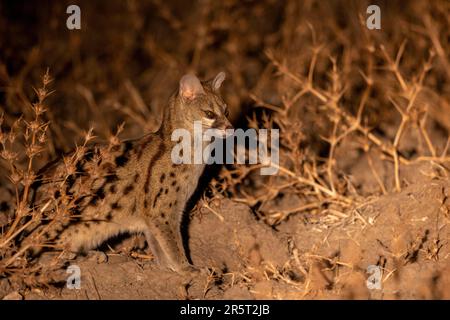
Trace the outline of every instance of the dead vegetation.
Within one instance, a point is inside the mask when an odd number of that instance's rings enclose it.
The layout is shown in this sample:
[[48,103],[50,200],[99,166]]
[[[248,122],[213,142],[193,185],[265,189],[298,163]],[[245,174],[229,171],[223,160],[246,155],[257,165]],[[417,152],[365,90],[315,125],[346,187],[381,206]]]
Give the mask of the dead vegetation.
[[[357,1],[335,1],[328,3],[312,1],[199,2],[191,7],[176,1],[113,1],[110,6],[95,5],[87,1],[81,3],[84,24],[81,32],[70,32],[64,29],[66,3],[56,2],[37,12],[27,5],[1,4],[5,26],[0,26],[0,125],[1,158],[0,179],[0,275],[20,288],[52,283],[50,272],[60,267],[55,261],[47,271],[26,257],[25,252],[31,244],[23,245],[23,233],[32,224],[44,220],[46,228],[60,219],[69,219],[76,197],[67,197],[62,208],[54,209],[54,203],[30,208],[30,187],[37,178],[37,170],[50,160],[76,147],[76,151],[64,159],[69,177],[77,158],[83,156],[95,133],[112,145],[119,143],[119,136],[134,137],[157,127],[165,101],[182,73],[193,70],[203,78],[224,69],[229,77],[223,92],[237,125],[255,128],[276,128],[280,130],[280,161],[277,175],[265,177],[259,175],[259,165],[226,166],[211,182],[209,190],[197,206],[200,212],[210,212],[224,224],[228,216],[214,204],[225,197],[250,207],[258,220],[290,237],[285,244],[290,257],[279,264],[251,255],[240,269],[224,272],[216,267],[202,285],[200,298],[208,297],[220,280],[228,288],[236,286],[249,288],[264,298],[357,297],[358,293],[344,291],[345,284],[366,280],[364,265],[369,261],[383,268],[383,281],[388,283],[408,274],[407,266],[421,260],[432,261],[445,263],[448,241],[448,190],[450,113],[449,4],[443,1],[380,2],[383,29],[371,31],[365,27],[365,9],[369,3]],[[432,233],[425,239],[419,222],[406,231],[392,231],[392,237],[378,237],[373,229],[391,236],[390,227],[374,208],[390,208],[383,198],[403,208],[405,191],[419,198],[432,183],[444,183],[442,191],[424,198],[430,208],[439,207]],[[358,264],[349,256],[351,249],[325,251],[316,243],[328,243],[334,230],[351,235],[352,242],[375,253]],[[53,247],[41,241],[44,227],[30,243],[44,247]],[[383,243],[383,254],[372,247],[375,240]],[[300,231],[309,232],[312,241],[297,236]],[[36,38],[24,35],[28,27],[35,30]],[[276,290],[269,280],[291,289]],[[445,298],[438,288],[430,296]],[[12,15],[21,11],[23,18],[15,20]],[[22,34],[21,42],[11,34]],[[101,10],[102,16],[90,14]],[[109,133],[119,126],[117,134]]]
[[[447,177],[449,139],[447,132],[433,140],[429,132],[436,129],[430,123],[430,109],[441,110],[438,117],[431,116],[431,121],[443,125],[449,116],[445,92],[430,86],[444,75],[440,67],[448,62],[441,56],[436,60],[436,49],[432,40],[440,37],[436,34],[424,34],[428,43],[417,41],[408,47],[408,35],[403,35],[404,40],[395,46],[390,43],[386,33],[370,31],[364,27],[365,19],[360,15],[360,25],[357,31],[333,29],[334,20],[327,20],[320,26],[321,30],[329,23],[328,29],[319,37],[314,24],[295,22],[285,28],[302,34],[285,48],[269,49],[265,52],[270,63],[268,67],[277,74],[276,83],[270,83],[271,94],[266,98],[257,93],[249,94],[255,103],[255,108],[263,109],[259,122],[254,116],[248,120],[251,127],[275,127],[281,130],[282,157],[279,176],[267,180],[261,188],[249,190],[236,187],[245,186],[245,179],[255,168],[239,168],[222,173],[227,185],[232,186],[242,201],[252,206],[258,204],[262,207],[282,193],[292,193],[305,199],[304,204],[291,210],[269,213],[267,218],[277,223],[285,219],[289,214],[312,210],[330,214],[326,206],[333,203],[343,209],[360,204],[372,195],[400,192],[405,184],[401,176],[401,168],[425,161],[430,162],[443,177]],[[371,173],[371,179],[377,183],[379,191],[363,194],[352,184],[351,173],[341,170],[338,157],[344,148],[349,148],[350,140],[353,148],[365,155],[359,156],[366,161]],[[374,166],[374,153],[380,161],[389,163],[390,172],[379,173]],[[354,46],[348,46],[343,35],[331,44],[325,41],[337,33],[347,31]],[[305,47],[302,53],[289,53],[292,47]],[[300,5],[291,4],[288,8],[300,13]],[[441,97],[436,101],[428,101],[424,96]],[[404,141],[414,144],[418,147],[412,150]],[[280,93],[275,98],[272,94],[277,87]],[[424,58],[418,61],[418,50]],[[389,125],[389,133],[382,131]],[[393,115],[393,110],[397,111],[399,115]],[[418,43],[425,43],[422,47]]]

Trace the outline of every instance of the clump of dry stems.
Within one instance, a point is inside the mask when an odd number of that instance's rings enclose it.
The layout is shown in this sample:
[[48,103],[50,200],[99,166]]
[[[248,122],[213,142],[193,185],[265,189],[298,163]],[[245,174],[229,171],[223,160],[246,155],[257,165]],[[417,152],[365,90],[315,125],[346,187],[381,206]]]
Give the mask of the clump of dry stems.
[[[0,213],[5,217],[0,236],[0,274],[15,279],[24,280],[27,285],[52,282],[47,276],[50,271],[59,269],[63,262],[56,255],[52,263],[44,266],[35,263],[37,259],[29,254],[29,249],[50,247],[58,250],[62,249],[55,246],[54,241],[57,235],[51,231],[70,220],[79,218],[76,214],[80,201],[92,193],[92,179],[80,180],[76,192],[69,192],[63,187],[67,180],[75,176],[77,169],[77,164],[89,153],[93,153],[92,166],[86,169],[89,176],[103,176],[107,174],[104,167],[100,166],[100,162],[111,160],[111,149],[121,143],[118,136],[123,130],[123,125],[118,127],[116,134],[112,135],[106,148],[92,147],[88,145],[95,139],[92,129],[85,133],[83,144],[76,146],[75,150],[62,158],[64,173],[51,181],[45,181],[36,171],[34,162],[43,153],[48,152],[46,146],[48,138],[47,133],[50,124],[42,119],[47,109],[45,101],[51,93],[49,86],[52,81],[48,71],[42,76],[42,85],[35,92],[37,101],[29,104],[34,114],[32,119],[20,118],[16,120],[8,131],[3,130],[2,126],[4,118],[0,117],[0,141],[2,148],[0,155],[9,168],[9,179],[15,201],[10,210]],[[33,187],[35,183],[51,183],[48,191],[49,197],[44,202],[38,203],[33,202]],[[20,157],[25,154],[24,160]],[[53,237],[48,236],[53,233]]]
[[[236,166],[222,172],[217,184],[219,190],[227,189],[235,200],[243,202],[254,208],[258,216],[271,225],[276,225],[297,213],[320,213],[323,222],[335,223],[350,216],[351,209],[364,204],[370,197],[402,190],[402,169],[423,162],[428,162],[440,172],[436,175],[446,175],[450,158],[448,151],[450,140],[449,135],[433,140],[430,131],[434,129],[429,120],[444,124],[450,113],[445,95],[437,101],[426,100],[430,95],[439,96],[432,83],[441,76],[440,64],[448,65],[448,58],[435,52],[442,50],[436,30],[429,30],[429,18],[424,18],[425,34],[430,43],[423,47],[424,57],[421,63],[417,63],[416,47],[410,46],[412,52],[408,52],[408,39],[404,39],[398,46],[386,43],[385,39],[368,31],[361,15],[360,22],[361,33],[353,47],[348,47],[344,38],[337,37],[336,43],[342,41],[343,50],[337,50],[334,42],[320,41],[314,24],[298,25],[294,22],[288,26],[300,32],[297,40],[275,49],[267,49],[266,54],[275,75],[270,79],[278,84],[278,98],[256,93],[250,95],[254,102],[253,116],[249,117],[249,127],[280,128],[280,157],[279,172],[275,177],[263,178],[254,173],[260,165]],[[372,179],[378,186],[378,191],[369,193],[352,184],[353,172],[345,172],[339,164],[348,160],[347,155],[354,149],[360,154],[358,161],[365,161]],[[282,197],[294,197],[298,205],[280,210],[277,204]],[[379,173],[375,163],[387,163],[390,172]],[[416,147],[413,153],[401,144],[405,141],[415,141]],[[317,145],[311,139],[312,134],[318,140],[325,156],[318,155]],[[300,42],[305,53],[290,52],[288,48],[295,47]],[[388,134],[381,134],[376,128],[397,127]],[[441,115],[435,111],[441,107]],[[399,116],[391,113],[395,109]],[[397,117],[400,122],[392,123]]]

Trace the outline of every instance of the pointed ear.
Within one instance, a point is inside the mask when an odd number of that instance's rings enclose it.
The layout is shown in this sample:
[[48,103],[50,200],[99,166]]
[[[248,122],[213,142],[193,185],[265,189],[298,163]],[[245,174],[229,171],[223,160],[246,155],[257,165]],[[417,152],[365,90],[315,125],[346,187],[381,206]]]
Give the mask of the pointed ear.
[[182,98],[191,100],[195,98],[199,95],[205,93],[200,81],[196,76],[191,74],[188,74],[183,76],[180,80],[179,87],[179,93]]
[[220,88],[222,83],[225,79],[226,76],[224,72],[219,72],[212,82],[212,87],[214,91],[216,91]]

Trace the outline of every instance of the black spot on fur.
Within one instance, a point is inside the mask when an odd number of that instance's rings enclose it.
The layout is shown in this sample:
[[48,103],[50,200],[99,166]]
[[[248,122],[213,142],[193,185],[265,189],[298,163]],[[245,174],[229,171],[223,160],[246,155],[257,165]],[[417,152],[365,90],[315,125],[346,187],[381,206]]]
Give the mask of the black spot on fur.
[[174,186],[176,186],[177,182],[175,181],[176,180],[172,181],[171,185]]
[[91,149],[87,150],[84,154],[82,160],[82,161],[87,162],[88,162],[92,161],[95,151],[92,147]]
[[125,187],[123,191],[123,194],[126,195],[130,193],[134,188],[133,185],[129,185]]
[[74,176],[73,174],[69,176],[66,180],[66,193],[67,195],[71,195],[72,193],[70,191],[72,187],[75,182],[75,174]]
[[153,204],[153,208],[155,207],[158,199],[161,195],[163,191],[163,188],[160,188],[157,195],[155,196]]
[[119,180],[118,176],[116,174],[112,173],[111,173],[106,176],[106,180],[105,183],[111,183]]
[[101,188],[97,189],[89,202],[89,205],[93,206],[96,205],[99,199],[104,199],[105,197],[105,193],[103,187],[99,187]]
[[129,153],[133,148],[133,143],[131,141],[127,141],[126,140],[125,145],[124,153]]
[[77,198],[74,202],[74,205],[78,206],[78,204],[79,206],[84,199],[83,197],[79,197],[81,198]]
[[139,174],[135,174],[134,178],[134,182],[137,183],[139,179]]
[[123,153],[115,158],[115,162],[116,166],[121,167],[125,166],[128,162],[130,159],[130,151],[132,150],[133,146],[132,142],[128,141],[124,143],[124,148]]
[[162,218],[165,218],[165,213],[162,212],[161,215]]
[[160,183],[163,183],[165,179],[165,173],[163,173],[160,177]]
[[100,198],[100,199],[104,199],[105,197],[105,193],[103,188],[101,188],[96,191],[96,196]]
[[176,188],[176,192],[179,192],[180,188],[178,185]]
[[104,199],[105,197],[105,193],[103,188],[101,186],[100,188],[96,190],[92,199],[90,203],[90,205],[95,198],[94,204],[96,203],[98,199]]
[[109,191],[114,194],[117,192],[116,184],[115,186],[114,184],[110,186]]
[[115,162],[116,166],[121,167],[125,166],[126,164],[129,160],[130,159],[126,156],[124,155],[120,155],[122,156],[119,156],[115,158]]
[[166,148],[164,144],[162,143],[160,143],[157,150],[158,150],[154,156],[152,158],[147,168],[147,174],[146,179],[144,185],[144,190],[145,194],[148,194],[150,190],[150,183],[151,173],[154,165],[156,161],[157,161],[161,158],[164,153]]
[[77,174],[81,174],[85,173],[85,171],[83,165],[81,161],[78,161],[76,164],[76,172]]
[[86,222],[85,221],[84,226],[89,229],[91,227],[90,223]]
[[168,194],[169,189],[168,191],[167,187],[164,191],[164,194]]
[[112,213],[110,212],[108,212],[106,216],[106,220],[110,221],[112,218]]
[[121,208],[121,206],[117,203],[119,202],[114,202],[116,203],[111,204],[111,209],[116,210]]
[[173,178],[175,177],[175,173],[174,172],[170,172],[170,177]]
[[144,208],[147,208],[148,206],[148,202],[146,198],[144,201]]
[[99,199],[95,196],[93,196],[90,200],[88,204],[90,205],[88,206],[95,206],[97,204],[98,200]]
[[61,195],[61,192],[58,190],[54,192],[54,197],[55,199],[59,199]]

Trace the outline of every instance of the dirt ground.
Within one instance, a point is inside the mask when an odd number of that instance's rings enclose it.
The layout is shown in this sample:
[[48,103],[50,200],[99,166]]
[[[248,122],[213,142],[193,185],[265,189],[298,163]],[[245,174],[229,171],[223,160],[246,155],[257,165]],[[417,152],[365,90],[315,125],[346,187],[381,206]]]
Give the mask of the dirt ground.
[[[65,25],[67,1],[49,1],[38,9],[28,1],[0,1],[0,299],[420,299],[450,299],[450,26],[448,1],[376,1],[382,12],[382,30],[369,30],[365,24],[368,1],[271,1],[195,1],[190,5],[181,0],[123,1],[79,1],[84,22],[80,31],[68,31]],[[28,220],[52,221],[57,214],[70,215],[70,210],[56,212],[32,206],[24,189],[36,179],[35,173],[45,164],[83,144],[91,127],[97,142],[134,138],[157,128],[168,96],[176,89],[181,76],[190,71],[207,80],[221,71],[228,74],[221,92],[231,111],[230,120],[236,128],[275,128],[280,130],[279,171],[275,176],[260,176],[257,165],[231,165],[209,168],[184,226],[187,252],[200,273],[185,276],[159,268],[141,235],[123,235],[82,256],[59,260],[60,251],[48,249],[39,259],[32,259],[21,250]],[[66,282],[73,267],[80,269],[81,289],[69,289]]]
[[[172,272],[162,270],[152,262],[151,257],[138,258],[122,253],[95,251],[71,261],[69,265],[78,265],[81,270],[81,289],[56,288],[46,289],[33,289],[23,296],[27,299],[299,299],[450,299],[449,209],[450,182],[437,179],[423,184],[413,184],[400,193],[376,198],[349,212],[336,223],[320,223],[327,217],[313,216],[296,216],[274,229],[258,221],[248,206],[224,198],[205,212],[194,212],[189,229],[189,244],[193,265],[209,268],[194,276],[181,276]],[[381,289],[368,289],[366,282],[370,276],[367,272],[368,265],[381,265]],[[309,268],[309,272],[292,272],[288,266],[305,263]],[[128,239],[117,247],[125,246]]]

